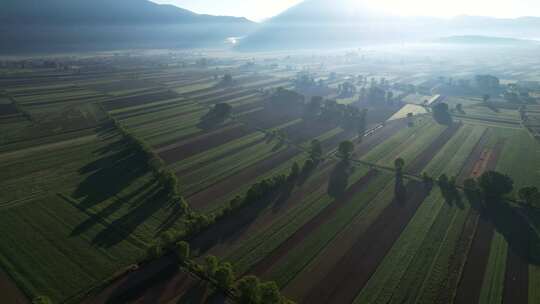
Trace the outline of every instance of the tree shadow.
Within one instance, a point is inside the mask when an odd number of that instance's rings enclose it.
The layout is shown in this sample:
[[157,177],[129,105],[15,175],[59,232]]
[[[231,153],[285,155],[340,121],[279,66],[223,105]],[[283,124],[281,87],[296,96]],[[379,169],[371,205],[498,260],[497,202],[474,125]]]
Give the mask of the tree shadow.
[[487,214],[494,225],[496,230],[504,236],[508,243],[510,249],[519,256],[530,264],[536,265],[540,265],[540,240],[539,236],[522,214],[523,208],[511,206],[506,202],[498,201],[489,205],[487,209]]
[[154,215],[158,210],[162,208],[164,203],[168,201],[167,199],[168,195],[166,191],[156,184],[142,197],[134,204],[129,212],[123,216],[113,221],[103,230],[96,235],[92,241],[92,244],[105,248],[109,248],[119,243],[129,237],[137,227],[138,227],[150,217]]
[[404,182],[403,175],[396,172],[395,176],[394,191],[394,201],[397,203],[401,204],[405,204],[405,203],[407,199],[407,189],[404,184]]
[[351,172],[351,168],[348,160],[341,160],[334,168],[330,174],[330,178],[328,183],[327,194],[334,198],[338,198],[342,196],[345,192],[347,188],[349,179]]
[[507,242],[510,249],[525,261],[530,264],[536,265],[540,265],[540,237],[524,216],[530,217],[528,213],[522,208],[518,206],[512,206],[509,202],[501,200],[491,200],[487,204],[479,192],[469,191],[465,191],[465,195],[471,207],[477,211],[483,217],[491,223],[496,231],[503,235]]
[[[125,281],[117,287],[115,289],[105,303],[109,304],[128,303],[134,301],[143,294],[150,287],[154,286],[159,283],[167,281],[179,273],[178,267],[176,266],[177,262],[172,258],[164,257],[145,265],[145,267],[130,273]],[[185,279],[189,279],[187,275]]]
[[115,153],[104,156],[86,165],[79,169],[79,174],[87,176],[78,186],[73,193],[72,196],[80,201],[80,207],[86,209],[99,204],[112,197],[120,193],[134,182],[138,178],[147,173],[147,169],[146,160],[139,154],[128,149],[123,149]]
[[256,220],[260,213],[264,210],[271,204],[276,202],[283,193],[283,189],[281,189],[268,196],[255,202],[249,202],[216,221],[213,225],[199,234],[191,241],[191,245],[194,250],[203,253],[205,252],[215,245],[224,242],[231,242],[242,236],[243,232]]
[[209,290],[208,283],[200,281],[193,286],[185,293],[181,296],[177,302],[179,304],[196,304],[207,303],[208,297],[208,292]]
[[197,125],[196,125],[198,128],[206,131],[218,129],[218,128],[222,127],[227,120],[225,119],[220,119],[213,117],[208,116],[204,115],[201,119]]

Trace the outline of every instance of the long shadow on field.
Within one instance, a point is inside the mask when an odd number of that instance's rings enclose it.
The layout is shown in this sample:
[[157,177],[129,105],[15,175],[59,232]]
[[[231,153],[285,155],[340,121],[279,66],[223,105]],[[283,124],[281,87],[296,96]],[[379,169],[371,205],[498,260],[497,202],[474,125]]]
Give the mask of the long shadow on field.
[[[151,191],[147,191],[155,186],[155,181],[152,180],[147,182],[142,186],[125,196],[118,196],[113,199],[111,203],[107,205],[95,214],[91,213],[88,219],[79,224],[72,232],[71,235],[79,235],[84,233],[90,229],[94,226],[99,223],[104,223],[104,219],[106,219],[115,213],[119,210],[127,203],[133,206],[137,205],[149,198]],[[79,204],[78,208],[82,209]]]
[[146,221],[150,217],[151,217],[168,202],[167,198],[167,194],[165,190],[156,184],[141,198],[136,201],[136,203],[128,213],[121,217],[113,221],[106,228],[96,235],[92,242],[95,245],[106,248],[112,247],[130,236],[136,228]]
[[508,243],[509,249],[515,253],[529,264],[540,265],[540,237],[522,214],[530,217],[534,222],[534,213],[530,210],[525,210],[520,207],[511,206],[508,202],[502,201],[489,201],[486,208],[480,194],[468,193],[466,191],[465,195],[472,208],[476,209],[484,217],[492,223],[496,230],[503,235]]
[[540,265],[540,240],[538,235],[523,216],[519,212],[519,208],[510,206],[505,202],[495,202],[490,205],[487,211],[487,214],[493,223],[496,230],[504,236],[508,243],[510,249],[524,260],[533,265]]
[[291,187],[285,184],[284,189],[279,190],[265,198],[255,202],[248,203],[242,207],[218,221],[207,230],[197,236],[191,243],[192,247],[202,253],[219,243],[226,241],[233,241],[243,233],[258,216],[267,207],[282,200],[286,200],[286,198],[292,191]]
[[115,141],[110,147],[104,147],[110,151],[117,151],[112,153],[108,153],[96,160],[91,162],[79,169],[79,174],[87,176],[74,192],[72,196],[81,201],[80,208],[87,209],[93,207],[118,194],[128,187],[138,178],[147,173],[146,162],[143,156],[138,154],[130,149],[126,145],[122,150],[117,146],[122,144]]
[[327,193],[334,198],[337,198],[342,196],[347,188],[348,184],[348,181],[354,167],[351,167],[349,161],[341,160],[335,167],[331,173],[328,185]]

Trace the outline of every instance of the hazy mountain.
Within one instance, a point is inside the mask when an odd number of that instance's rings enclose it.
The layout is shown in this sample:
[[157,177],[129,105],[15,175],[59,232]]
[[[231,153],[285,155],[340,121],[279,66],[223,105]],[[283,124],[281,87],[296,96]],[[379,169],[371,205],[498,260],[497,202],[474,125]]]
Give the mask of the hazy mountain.
[[514,45],[518,46],[525,45],[539,45],[540,42],[532,40],[511,38],[505,37],[482,36],[472,35],[465,35],[461,36],[456,36],[444,37],[434,40],[433,42],[441,43],[458,44],[477,44],[504,45],[511,46]]
[[146,0],[1,0],[0,5],[0,40],[3,52],[36,51],[64,51],[148,47],[152,48],[169,47],[198,47],[219,45],[228,37],[245,35],[253,30],[256,24],[244,18],[202,15],[170,5],[159,5]]
[[240,49],[266,49],[270,48],[279,49],[295,48],[346,47],[386,42],[424,41],[444,36],[465,35],[500,36],[516,38],[538,38],[540,25],[540,18],[528,17],[513,19],[501,19],[485,17],[462,16],[450,19],[443,19],[428,17],[403,17],[390,15],[371,9],[366,5],[361,5],[362,1],[340,0],[306,0],[262,24],[258,30],[244,39],[240,45]]

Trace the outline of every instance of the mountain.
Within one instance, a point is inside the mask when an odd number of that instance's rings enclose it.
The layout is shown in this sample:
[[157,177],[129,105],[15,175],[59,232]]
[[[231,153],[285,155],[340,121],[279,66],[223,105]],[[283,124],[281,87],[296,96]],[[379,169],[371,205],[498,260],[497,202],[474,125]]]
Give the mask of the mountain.
[[540,45],[540,42],[532,40],[503,37],[487,36],[466,35],[461,36],[452,36],[436,39],[432,42],[439,43],[458,44],[481,45],[488,45],[511,46],[536,45]]
[[485,17],[461,16],[450,19],[444,19],[429,17],[405,17],[392,15],[372,9],[361,1],[343,0],[306,0],[262,24],[259,29],[241,41],[239,50],[295,49],[353,47],[369,44],[396,42],[409,42],[430,40],[440,37],[465,35],[488,36],[501,36],[515,38],[539,38],[540,18],[528,17],[513,19],[501,19]]
[[170,5],[161,5],[145,0],[1,0],[0,5],[0,42],[3,46],[0,51],[5,52],[103,50],[146,47],[150,48],[199,47],[216,46],[222,44],[227,37],[236,37],[245,35],[254,30],[257,24],[244,18],[203,15]]

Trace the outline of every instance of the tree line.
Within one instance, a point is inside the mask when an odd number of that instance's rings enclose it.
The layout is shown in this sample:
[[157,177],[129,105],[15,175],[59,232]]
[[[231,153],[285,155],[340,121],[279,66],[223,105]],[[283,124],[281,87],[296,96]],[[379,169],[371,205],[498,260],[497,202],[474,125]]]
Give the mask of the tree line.
[[209,255],[204,258],[204,262],[200,264],[191,258],[189,242],[181,241],[176,243],[175,253],[178,259],[179,266],[187,268],[191,272],[212,285],[215,288],[232,299],[241,304],[290,304],[295,303],[281,295],[279,287],[276,283],[272,281],[264,282],[254,275],[246,275],[237,279],[237,275],[232,265],[227,262],[221,261],[213,255]]

